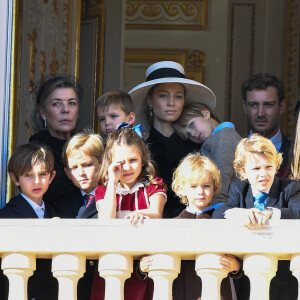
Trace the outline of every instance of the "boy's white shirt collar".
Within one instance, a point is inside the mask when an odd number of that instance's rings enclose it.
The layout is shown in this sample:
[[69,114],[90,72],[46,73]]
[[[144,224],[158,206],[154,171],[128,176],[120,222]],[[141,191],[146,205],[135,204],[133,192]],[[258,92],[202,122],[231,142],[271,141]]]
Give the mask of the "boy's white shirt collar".
[[[26,196],[22,193],[21,194],[21,195],[30,205],[37,214],[39,218],[43,218],[44,217],[45,205],[44,201],[42,199],[42,205],[40,206],[35,202]],[[43,214],[40,214],[42,210]]]

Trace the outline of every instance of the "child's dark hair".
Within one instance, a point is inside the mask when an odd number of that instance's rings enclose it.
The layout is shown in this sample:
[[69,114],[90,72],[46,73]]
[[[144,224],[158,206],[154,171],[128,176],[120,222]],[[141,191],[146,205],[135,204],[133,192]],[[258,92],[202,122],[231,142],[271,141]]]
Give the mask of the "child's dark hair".
[[108,168],[112,162],[113,150],[115,146],[119,146],[123,145],[130,146],[135,145],[139,149],[142,160],[142,169],[140,174],[136,180],[141,182],[148,181],[147,185],[148,184],[159,184],[155,179],[155,168],[153,163],[151,159],[151,155],[149,150],[146,145],[142,139],[133,129],[129,128],[121,128],[111,133],[109,136],[103,157],[103,159],[100,171],[100,175],[99,184],[104,185],[108,178]]
[[253,90],[264,90],[268,88],[269,87],[273,87],[277,89],[277,90],[279,101],[280,104],[285,98],[285,88],[283,82],[273,75],[268,73],[259,73],[254,75],[253,75],[244,82],[242,86],[242,92],[243,100],[246,101],[247,99],[247,92],[251,92]]
[[52,151],[48,147],[44,145],[40,145],[32,142],[32,143],[25,144],[18,146],[11,156],[9,160],[8,167],[8,173],[13,173],[17,180],[21,176],[31,171],[34,164],[40,161],[44,164],[45,170],[48,173],[52,174],[54,170],[54,157]]
[[108,106],[114,105],[118,106],[124,111],[126,115],[128,115],[133,112],[134,112],[134,105],[132,100],[129,94],[126,93],[121,91],[111,91],[104,94],[99,98],[98,98],[96,102],[95,107],[96,112],[101,108],[102,110],[107,109],[110,107]]

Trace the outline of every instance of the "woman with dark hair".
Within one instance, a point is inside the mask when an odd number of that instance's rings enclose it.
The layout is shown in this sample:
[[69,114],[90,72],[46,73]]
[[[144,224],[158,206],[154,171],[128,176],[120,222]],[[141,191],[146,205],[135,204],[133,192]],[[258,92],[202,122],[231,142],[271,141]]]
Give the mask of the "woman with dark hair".
[[154,64],[149,67],[146,72],[146,81],[132,89],[129,93],[134,103],[136,119],[136,123],[142,123],[143,127],[147,130],[149,126],[145,120],[147,115],[151,127],[148,138],[146,142],[149,146],[150,151],[156,164],[159,175],[169,188],[167,192],[167,201],[164,210],[164,218],[173,218],[178,216],[185,207],[171,190],[172,174],[181,159],[189,153],[200,149],[200,146],[190,141],[184,141],[174,132],[173,124],[179,117],[185,104],[202,103],[207,105],[212,109],[215,107],[216,101],[215,95],[211,90],[201,83],[185,78],[185,72],[183,67],[176,62],[170,61],[163,61]]
[[78,88],[73,80],[67,77],[59,76],[41,82],[36,95],[36,101],[32,117],[32,128],[37,133],[30,137],[30,142],[32,141],[49,146],[54,154],[56,175],[48,190],[44,196],[43,200],[51,205],[57,211],[59,211],[61,202],[77,190],[77,189],[69,179],[64,171],[64,166],[62,160],[62,149],[68,138],[70,138],[77,124],[79,103],[78,92]]

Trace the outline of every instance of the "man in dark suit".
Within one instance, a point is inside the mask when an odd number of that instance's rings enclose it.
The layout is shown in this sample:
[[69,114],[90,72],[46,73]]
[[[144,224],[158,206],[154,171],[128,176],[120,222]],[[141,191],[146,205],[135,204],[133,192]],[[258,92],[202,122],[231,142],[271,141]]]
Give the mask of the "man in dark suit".
[[277,176],[286,177],[289,159],[289,152],[291,144],[287,138],[283,136],[279,128],[280,119],[284,112],[286,104],[285,95],[285,91],[283,83],[274,76],[267,73],[260,73],[252,76],[245,81],[242,86],[242,92],[244,109],[247,116],[250,129],[250,135],[253,133],[258,133],[265,137],[270,139],[276,147],[277,151],[283,153],[283,161],[278,173]]

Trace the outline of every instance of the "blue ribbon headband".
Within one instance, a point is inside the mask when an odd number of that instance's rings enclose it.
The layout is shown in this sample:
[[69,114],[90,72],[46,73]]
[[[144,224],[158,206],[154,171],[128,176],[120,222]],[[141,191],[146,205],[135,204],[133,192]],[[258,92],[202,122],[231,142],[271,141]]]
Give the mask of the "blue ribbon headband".
[[[142,138],[143,138],[143,131],[144,131],[141,124],[140,124],[136,126],[131,128],[133,130]],[[124,122],[120,124],[116,127],[116,130],[123,128],[130,127],[130,125]]]

